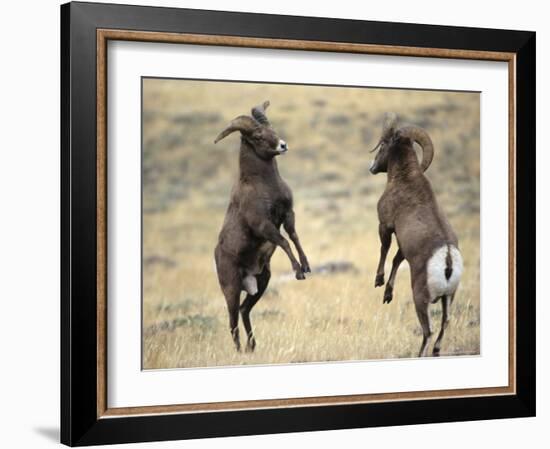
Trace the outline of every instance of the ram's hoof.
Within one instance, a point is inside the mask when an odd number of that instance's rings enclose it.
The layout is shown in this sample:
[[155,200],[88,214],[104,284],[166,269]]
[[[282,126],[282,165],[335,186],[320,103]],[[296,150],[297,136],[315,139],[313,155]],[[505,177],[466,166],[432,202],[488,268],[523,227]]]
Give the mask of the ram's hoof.
[[390,290],[386,290],[384,294],[383,304],[388,304],[392,301],[393,297],[393,292]]
[[247,342],[247,345],[245,350],[247,353],[251,353],[254,352],[256,346],[256,342],[254,338],[253,338]]
[[296,272],[296,279],[299,280],[304,280],[305,278],[305,276],[301,269],[297,271]]
[[375,281],[375,287],[378,287],[384,285],[384,275],[382,274],[380,274],[376,276]]

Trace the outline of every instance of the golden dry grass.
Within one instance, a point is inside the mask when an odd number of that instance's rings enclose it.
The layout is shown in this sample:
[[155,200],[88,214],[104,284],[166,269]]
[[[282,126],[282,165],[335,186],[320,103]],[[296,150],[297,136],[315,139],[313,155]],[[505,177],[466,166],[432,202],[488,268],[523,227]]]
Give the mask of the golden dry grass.
[[[393,303],[382,305],[383,290],[372,287],[379,254],[376,203],[385,186],[385,175],[369,175],[370,149],[375,145],[384,111],[394,110],[407,122],[419,124],[429,131],[436,147],[435,161],[427,172],[441,205],[458,234],[465,264],[464,275],[452,309],[452,319],[441,350],[445,355],[478,354],[480,343],[479,263],[479,96],[474,93],[462,93],[210,82],[144,79],[143,230],[143,365],[144,369],[371,359],[416,356],[422,337],[412,301],[407,263],[398,272]],[[258,345],[255,354],[235,353],[230,336],[225,302],[218,285],[213,265],[213,253],[236,171],[239,140],[236,134],[214,146],[214,138],[231,119],[266,99],[272,100],[268,115],[276,130],[288,143],[291,151],[279,160],[280,172],[294,191],[297,228],[312,267],[335,261],[352,263],[356,270],[330,275],[315,274],[300,282],[289,278],[290,262],[279,249],[272,258],[272,280],[266,293],[253,310],[251,317]],[[435,330],[439,328],[440,305],[431,306]],[[396,246],[392,247],[387,261],[386,278]]]

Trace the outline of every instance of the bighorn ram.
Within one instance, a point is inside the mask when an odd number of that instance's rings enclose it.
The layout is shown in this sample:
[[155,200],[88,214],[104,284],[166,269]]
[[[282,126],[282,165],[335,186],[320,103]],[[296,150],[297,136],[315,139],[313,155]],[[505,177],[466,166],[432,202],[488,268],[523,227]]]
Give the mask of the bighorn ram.
[[[252,109],[252,117],[242,115],[234,119],[229,126],[217,136],[215,143],[238,130],[241,134],[238,179],[232,190],[229,204],[215,251],[215,260],[218,279],[228,307],[230,329],[236,349],[240,351],[240,343],[238,326],[239,310],[248,337],[247,350],[253,351],[256,344],[250,321],[250,311],[265,291],[270,279],[270,260],[277,246],[282,248],[290,260],[296,279],[305,279],[304,273],[310,272],[309,264],[296,232],[292,192],[280,175],[275,157],[288,151],[287,143],[281,140],[271,126],[265,114],[265,109],[270,105],[268,101]],[[294,244],[298,253],[300,262],[297,261],[288,242],[280,233],[281,224]],[[248,294],[240,305],[240,291],[244,291]]]
[[[398,250],[393,260],[390,276],[386,285],[383,303],[391,303],[396,273],[401,262],[406,259],[410,266],[413,297],[418,318],[422,327],[423,338],[419,356],[426,356],[433,332],[429,310],[429,304],[442,300],[442,320],[441,329],[433,349],[433,356],[439,355],[444,332],[449,322],[449,310],[459,283],[463,269],[463,263],[456,235],[438,205],[429,181],[423,174],[432,162],[434,151],[432,142],[426,131],[416,126],[396,127],[396,115],[392,113],[386,115],[381,138],[373,151],[379,149],[375,159],[371,162],[370,171],[374,174],[387,172],[387,184],[385,190],[378,203],[379,233],[381,244],[380,258],[374,287],[382,286],[384,282],[384,268],[386,256],[391,244],[392,233],[396,234]],[[412,142],[419,144],[423,151],[422,163],[419,164]]]

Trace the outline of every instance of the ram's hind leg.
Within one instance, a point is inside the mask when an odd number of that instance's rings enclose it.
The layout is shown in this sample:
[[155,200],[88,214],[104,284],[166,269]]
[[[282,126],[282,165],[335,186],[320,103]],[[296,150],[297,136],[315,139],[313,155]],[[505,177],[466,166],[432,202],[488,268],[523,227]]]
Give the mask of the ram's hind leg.
[[426,276],[424,270],[414,271],[411,274],[411,278],[413,289],[413,298],[417,314],[422,330],[423,338],[419,353],[419,357],[424,357],[428,355],[428,347],[430,346],[432,339],[433,331],[429,309],[431,301],[430,295],[426,283]]
[[240,351],[241,347],[240,343],[238,323],[239,317],[239,306],[242,281],[239,268],[233,264],[231,260],[224,256],[220,250],[216,247],[215,257],[217,274],[220,286],[226,300],[229,317],[229,325],[231,334],[236,350]]
[[247,336],[247,346],[246,350],[250,352],[254,351],[256,343],[250,320],[250,311],[262,296],[266,289],[270,279],[271,274],[270,272],[269,265],[266,264],[261,274],[256,276],[257,286],[257,291],[254,295],[248,294],[240,307],[240,312]]
[[418,318],[422,328],[423,338],[421,346],[418,357],[426,357],[428,354],[428,348],[432,340],[433,331],[432,327],[431,320],[429,313],[429,303],[424,304],[416,305],[416,310]]
[[238,324],[239,316],[239,309],[240,291],[240,287],[236,287],[232,285],[227,286],[222,286],[222,290],[224,294],[226,300],[229,317],[229,325],[230,331],[236,350],[240,351],[241,348],[240,341]]
[[454,294],[452,295],[443,296],[441,300],[442,306],[442,316],[441,329],[433,349],[433,356],[439,356],[440,354],[441,345],[445,330],[450,322],[449,313],[450,306],[454,296]]

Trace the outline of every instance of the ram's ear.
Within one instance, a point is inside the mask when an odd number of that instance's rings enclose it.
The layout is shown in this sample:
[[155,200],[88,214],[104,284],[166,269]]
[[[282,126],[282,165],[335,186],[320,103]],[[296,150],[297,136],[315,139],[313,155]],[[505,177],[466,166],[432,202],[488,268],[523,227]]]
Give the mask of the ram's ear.
[[235,131],[239,131],[243,134],[250,134],[256,130],[259,125],[255,120],[250,117],[246,116],[239,116],[232,121],[229,126],[222,131],[217,137],[213,143],[216,143]]
[[383,139],[381,138],[373,149],[368,152],[372,153],[375,152],[381,145],[383,141]]

